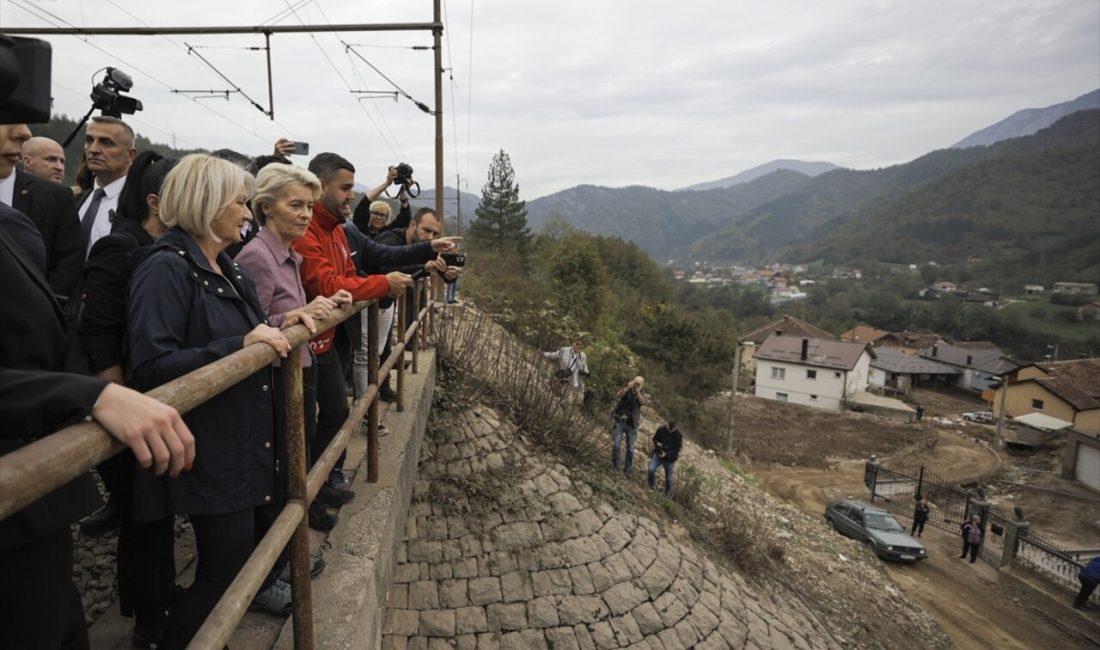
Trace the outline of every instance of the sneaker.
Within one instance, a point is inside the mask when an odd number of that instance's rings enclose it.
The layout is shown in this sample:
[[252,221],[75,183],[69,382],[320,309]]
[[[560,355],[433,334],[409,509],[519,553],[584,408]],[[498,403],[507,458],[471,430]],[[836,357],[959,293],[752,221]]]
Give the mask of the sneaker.
[[327,506],[334,507],[339,507],[348,503],[354,499],[355,493],[349,490],[341,491],[327,483],[322,486],[317,495],[316,500]]
[[338,521],[338,517],[328,512],[325,508],[323,504],[316,500],[310,504],[308,515],[308,524],[310,528],[323,532],[327,532],[333,529]]
[[340,491],[350,491],[350,480],[344,470],[339,468],[335,468],[329,472],[328,484]]
[[[326,563],[320,552],[311,555],[310,572],[311,577],[316,577],[326,568]],[[291,567],[289,561],[283,568],[277,577],[277,580],[290,584],[291,578],[290,579]]]
[[280,579],[276,579],[269,587],[258,593],[249,606],[249,611],[259,611],[268,613],[278,616],[285,616],[291,613],[292,605],[292,592],[290,584]]

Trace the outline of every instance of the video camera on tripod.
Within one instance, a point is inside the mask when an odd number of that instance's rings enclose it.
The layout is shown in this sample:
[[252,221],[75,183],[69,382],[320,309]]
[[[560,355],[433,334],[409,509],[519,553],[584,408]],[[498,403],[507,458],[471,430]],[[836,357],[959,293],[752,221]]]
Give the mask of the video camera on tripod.
[[100,110],[102,115],[120,118],[122,114],[133,114],[143,109],[142,102],[134,97],[123,96],[119,93],[129,92],[133,85],[133,80],[129,75],[117,68],[111,67],[105,67],[105,77],[93,87],[90,95],[93,105],[62,144],[63,148],[68,146],[96,109]]

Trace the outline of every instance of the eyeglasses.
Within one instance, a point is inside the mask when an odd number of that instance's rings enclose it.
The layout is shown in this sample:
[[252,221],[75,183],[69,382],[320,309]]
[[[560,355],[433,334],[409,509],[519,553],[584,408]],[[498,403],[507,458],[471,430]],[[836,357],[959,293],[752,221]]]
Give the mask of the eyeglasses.
[[371,211],[369,212],[370,216],[379,217],[384,217],[388,218],[389,216],[390,215],[386,212],[378,211]]

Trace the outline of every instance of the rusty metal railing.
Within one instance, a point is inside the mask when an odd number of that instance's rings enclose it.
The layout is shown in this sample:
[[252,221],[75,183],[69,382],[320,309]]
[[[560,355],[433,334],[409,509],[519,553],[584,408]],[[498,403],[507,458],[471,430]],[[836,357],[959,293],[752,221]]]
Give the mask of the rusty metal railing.
[[[375,300],[336,308],[328,318],[317,322],[317,332],[328,330],[366,308],[368,330],[369,386],[351,408],[350,415],[307,475],[302,394],[303,384],[299,348],[314,337],[301,324],[283,331],[293,348],[281,364],[286,402],[288,475],[287,503],[190,643],[189,648],[224,648],[284,547],[290,542],[295,649],[313,649],[312,603],[309,567],[308,508],[365,417],[368,423],[366,452],[367,482],[377,482],[379,449],[377,396],[381,377],[397,367],[398,410],[403,409],[404,357],[408,342],[427,320],[431,305],[418,311],[416,320],[405,327],[406,299],[404,291],[398,299],[399,337],[386,362],[379,367],[377,339],[378,309]],[[0,521],[31,503],[127,448],[95,422],[88,422],[67,427],[8,454],[0,457]],[[184,414],[275,361],[278,354],[265,343],[257,343],[145,393]],[[414,304],[419,306],[420,282],[414,284]],[[414,348],[412,370],[418,371]]]

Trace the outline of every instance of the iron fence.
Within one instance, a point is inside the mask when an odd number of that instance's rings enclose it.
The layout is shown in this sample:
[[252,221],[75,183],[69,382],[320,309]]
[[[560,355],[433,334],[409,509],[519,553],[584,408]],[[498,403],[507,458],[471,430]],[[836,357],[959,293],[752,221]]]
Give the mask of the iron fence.
[[[886,468],[873,459],[865,465],[865,484],[871,492],[871,501],[896,514],[912,519],[916,494],[921,494],[931,507],[927,524],[953,534],[959,534],[961,525],[976,513],[980,518],[984,536],[978,557],[995,567],[1014,565],[1024,567],[1058,584],[1075,589],[1079,588],[1078,573],[1084,564],[1080,553],[1069,552],[1025,526],[1018,527],[1019,535],[1009,535],[1009,529],[1018,525],[1014,519],[979,499],[978,493],[967,491],[935,475],[924,466]],[[1090,597],[1090,602],[1100,603],[1100,589]]]

